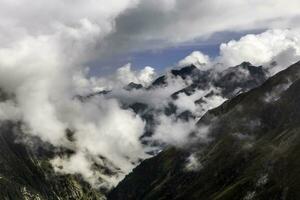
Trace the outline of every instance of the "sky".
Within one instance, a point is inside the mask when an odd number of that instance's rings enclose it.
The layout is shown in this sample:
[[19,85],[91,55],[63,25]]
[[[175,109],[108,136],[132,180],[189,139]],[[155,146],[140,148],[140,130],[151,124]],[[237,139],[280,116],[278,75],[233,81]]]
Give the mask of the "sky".
[[89,63],[90,72],[89,73],[90,76],[104,76],[113,73],[116,67],[120,67],[124,66],[124,63],[132,63],[132,70],[141,70],[146,66],[150,66],[155,68],[157,74],[162,74],[171,68],[177,67],[179,61],[186,57],[195,51],[199,51],[205,54],[214,59],[220,55],[220,46],[222,43],[226,43],[232,40],[238,40],[246,35],[264,33],[265,29],[257,29],[245,31],[233,32],[228,31],[216,33],[212,35],[204,40],[200,39],[182,43],[177,44],[174,46],[166,47],[157,49],[145,50],[134,52],[129,52],[125,54],[119,54],[116,58],[112,59],[108,58],[109,59],[98,60],[95,62]]
[[[183,58],[187,56],[194,51],[200,51],[206,53],[212,57],[216,57],[219,53],[219,44],[199,44],[197,45],[186,45],[157,50],[148,50],[140,52],[132,53],[124,55],[120,55],[117,60],[110,60],[95,62],[90,65],[90,76],[100,76],[103,74],[108,74],[112,72],[111,69],[116,66],[122,67],[126,63],[132,63],[133,69],[138,70],[147,66],[151,66],[155,68],[158,73],[164,73],[168,68],[176,66],[177,62]],[[103,66],[105,67],[98,67]]]
[[123,65],[127,62],[131,62],[134,68],[138,69],[143,67],[149,65],[161,71],[165,68],[174,65],[179,60],[191,53],[192,51],[199,50],[213,57],[219,55],[219,48],[220,44],[233,39],[238,39],[243,36],[250,33],[260,33],[266,30],[271,29],[297,28],[299,25],[299,2],[295,0],[291,1],[287,4],[282,0],[278,0],[274,1],[270,0],[261,2],[257,0],[245,1],[232,0],[228,1],[212,0],[214,1],[196,0],[162,0],[157,3],[154,1],[142,0],[140,1],[130,1],[128,8],[123,10],[115,18],[110,33],[106,35],[101,43],[102,47],[95,59],[91,64],[92,74],[105,74],[109,73],[114,69]]
[[158,73],[163,73],[167,70],[177,65],[178,61],[189,55],[192,51],[200,51],[208,55],[213,58],[219,56],[219,48],[221,43],[227,42],[231,40],[237,40],[243,36],[247,34],[253,34],[262,32],[265,30],[251,30],[247,31],[233,32],[228,31],[216,33],[204,40],[195,40],[183,43],[178,44],[174,46],[157,49],[146,50],[139,52],[132,52],[125,54],[119,55],[117,59],[109,59],[93,63],[90,64],[90,75],[95,76],[101,76],[101,74],[107,74],[111,73],[111,68],[118,66],[120,67],[124,65],[124,63],[132,63],[133,68],[137,70],[145,67],[146,66],[151,66],[155,68]]
[[[117,183],[142,159],[149,157],[140,140],[145,130],[145,121],[130,109],[124,109],[122,102],[130,103],[139,99],[152,105],[164,106],[171,94],[187,86],[182,80],[170,80],[170,87],[158,89],[154,91],[127,93],[122,88],[130,82],[138,83],[147,86],[160,74],[171,66],[177,67],[184,65],[194,64],[201,69],[224,70],[229,67],[237,65],[244,61],[249,61],[255,65],[263,65],[272,75],[300,59],[300,4],[299,0],[217,0],[57,0],[0,0],[0,88],[14,98],[0,103],[0,120],[15,120],[23,122],[22,131],[26,136],[35,136],[56,147],[71,149],[75,154],[69,157],[57,157],[51,163],[62,173],[80,173],[87,182],[96,187],[108,187]],[[164,127],[173,127],[179,130],[192,130],[194,122],[173,125],[174,120],[163,116],[157,116],[164,123],[159,130],[168,130]],[[82,102],[76,97],[88,95],[103,89],[114,90],[112,97],[98,96]],[[108,176],[92,169],[95,162],[116,172],[116,176]],[[194,100],[184,96],[179,104],[185,108],[192,103],[192,109],[195,109]],[[70,141],[66,136],[66,131],[74,132],[74,140]],[[212,102],[223,102],[223,98],[215,98]],[[172,135],[166,139],[174,141]],[[208,104],[206,110],[214,107]],[[104,181],[99,183],[99,177]]]

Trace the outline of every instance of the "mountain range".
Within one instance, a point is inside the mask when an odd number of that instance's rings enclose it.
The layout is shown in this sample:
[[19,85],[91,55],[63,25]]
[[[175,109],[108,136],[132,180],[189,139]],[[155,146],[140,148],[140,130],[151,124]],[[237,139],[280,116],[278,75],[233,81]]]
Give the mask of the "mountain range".
[[156,156],[143,162],[128,175],[108,196],[108,200],[131,199],[147,200],[154,199],[166,200],[171,199],[231,199],[242,199],[246,200],[255,199],[300,199],[300,191],[299,163],[298,159],[300,140],[299,134],[300,126],[300,62],[296,64],[270,78],[260,86],[241,94],[227,101],[218,107],[207,112],[197,123],[197,127],[209,126],[210,141],[205,143],[198,141],[190,143],[183,148],[168,148]]
[[[140,138],[144,145],[158,148],[158,150],[148,152],[152,157],[143,161],[114,188],[110,191],[92,187],[82,179],[81,175],[64,174],[56,174],[49,161],[55,156],[73,154],[70,149],[56,148],[34,137],[27,141],[21,128],[23,122],[2,121],[0,128],[0,189],[0,199],[25,199],[53,200],[66,199],[106,199],[110,200],[129,199],[139,200],[162,199],[275,199],[300,199],[299,164],[297,160],[300,141],[298,134],[300,127],[300,63],[296,63],[272,77],[260,66],[254,66],[250,63],[245,62],[237,66],[218,71],[214,70],[202,70],[193,65],[171,70],[166,74],[158,78],[147,87],[134,83],[130,83],[123,89],[128,92],[139,91],[153,91],[170,86],[170,79],[179,79],[185,83],[181,88],[171,93],[167,99],[167,103],[162,106],[156,107],[145,102],[139,101],[129,103],[123,102],[124,109],[131,109],[146,122],[145,134]],[[184,121],[195,120],[195,129],[208,128],[207,140],[199,138],[191,133],[189,142],[179,147],[149,140],[155,133],[156,127],[159,123],[157,116],[162,115],[171,116]],[[177,103],[183,95],[189,97],[195,97],[194,102],[195,106],[203,108],[200,113],[180,109]],[[112,98],[114,91],[102,91],[88,96],[77,96],[83,101],[98,95],[102,95]],[[215,108],[208,106],[215,96],[223,98],[225,102]],[[11,98],[1,91],[1,101]],[[66,134],[71,140],[72,134]],[[206,91],[199,95],[198,91]]]

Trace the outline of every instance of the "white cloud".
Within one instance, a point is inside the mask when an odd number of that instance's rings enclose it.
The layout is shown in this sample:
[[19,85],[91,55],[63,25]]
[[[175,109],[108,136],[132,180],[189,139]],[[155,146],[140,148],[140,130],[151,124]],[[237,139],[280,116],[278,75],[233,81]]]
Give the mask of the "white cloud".
[[130,83],[132,82],[134,83],[143,85],[145,87],[149,86],[152,82],[156,76],[156,74],[155,69],[149,66],[147,66],[140,70],[132,70],[131,63],[129,63],[117,69],[115,73],[108,75],[104,77],[91,77],[88,83],[82,81],[87,79],[81,79],[79,75],[77,79],[84,86],[88,86],[89,88],[92,84],[92,86],[96,91],[99,90],[103,90],[120,89],[126,86]]
[[189,137],[191,133],[195,130],[195,121],[192,120],[188,121],[184,121],[171,116],[168,116],[162,115],[158,117],[159,124],[156,128],[155,133],[151,139],[156,140],[170,145],[179,146],[186,144],[189,142]]
[[136,84],[141,84],[145,86],[147,86],[152,82],[156,75],[154,68],[147,66],[143,69],[139,71],[132,71],[130,62],[129,64],[126,65],[118,69],[116,75],[116,81],[114,82],[119,82],[123,85],[125,85],[131,82],[138,83]]
[[156,76],[155,69],[149,66],[147,66],[143,69],[142,69],[138,76],[138,81],[136,82],[143,84],[144,86],[148,86],[154,79]]
[[184,0],[175,0],[167,1],[165,0],[158,3],[163,6],[157,6],[158,2],[150,1],[141,1],[139,5],[125,13],[116,20],[116,32],[108,37],[107,44],[108,49],[124,51],[131,49],[138,50],[165,47],[171,45],[177,46],[180,43],[199,39],[204,40],[216,33],[225,32],[236,32],[279,28],[294,28],[299,27],[300,9],[300,4],[298,0],[291,0],[288,4],[283,0],[267,0],[263,1],[255,0],[242,1],[234,0],[221,1],[217,0],[204,1],[194,0],[187,2]]
[[92,168],[91,163],[87,158],[82,152],[76,153],[78,154],[73,155],[69,158],[62,158],[58,157],[54,158],[51,162],[52,164],[58,172],[62,173],[71,174],[81,174],[86,181],[90,183],[94,186],[98,186],[99,182],[97,179],[99,178],[99,175],[95,174],[98,173],[94,171],[90,168]]
[[220,46],[219,56],[215,58],[211,58],[199,51],[195,51],[182,60],[177,64],[180,66],[186,66],[192,64],[196,65],[199,69],[210,69],[212,68],[216,70],[221,71],[229,67],[238,65],[245,61],[251,62],[254,65],[261,65],[269,71],[270,75],[272,75],[296,62],[300,59],[300,33],[299,29],[271,29],[258,34],[248,34],[242,37],[238,40],[232,40],[226,43],[222,43]]
[[203,167],[203,166],[199,160],[196,154],[194,153],[192,153],[187,159],[186,163],[185,168],[187,171],[197,171],[202,169]]
[[9,100],[8,101],[0,102],[0,119],[1,121],[8,120],[20,120],[21,118],[21,114],[20,110],[17,105],[13,102]]
[[198,142],[202,142],[204,143],[209,141],[208,135],[209,133],[209,128],[208,126],[204,126],[200,127],[196,126],[197,120],[198,119],[191,119],[187,121],[186,120],[182,120],[178,118],[177,119],[175,115],[167,116],[163,114],[156,117],[159,123],[155,128],[154,135],[149,139],[151,140],[159,142],[165,144],[180,147],[184,147],[188,144],[193,143],[196,139]]
[[199,51],[195,51],[193,52],[182,60],[180,61],[179,61],[178,65],[182,67],[184,66],[188,66],[192,64],[193,64],[200,69],[205,69],[207,65],[211,64],[210,63],[210,59],[208,55],[206,55]]
[[170,96],[174,93],[181,89],[182,89],[187,86],[187,81],[184,80],[178,77],[174,77],[169,73],[166,74],[166,79],[167,85],[148,90],[136,90],[128,91],[120,89],[115,89],[107,96],[118,99],[122,102],[129,104],[137,102],[148,104],[150,106],[154,108],[160,108],[160,109],[167,105],[167,104],[170,100]]
[[[254,35],[255,34],[250,34],[243,37],[238,41],[234,40],[230,41],[231,42],[221,44],[220,49],[220,56],[218,60],[226,65],[231,66],[237,65],[244,61],[248,61],[255,65],[264,65],[264,67],[269,68],[272,75],[280,70],[281,70],[300,59],[300,32],[297,30],[281,30],[277,29],[275,30],[269,30],[260,34]],[[269,64],[274,61],[278,63],[274,66]]]
[[[144,0],[113,0],[108,2],[103,0],[72,1],[68,0],[54,0],[50,2],[45,0],[37,2],[30,0],[20,0],[8,1],[0,1],[0,40],[3,47],[28,35],[35,37],[42,35],[48,35],[61,34],[61,45],[65,46],[63,53],[68,53],[74,58],[83,59],[88,51],[89,58],[100,59],[114,58],[116,53],[126,53],[143,49],[159,48],[199,39],[205,39],[215,33],[230,31],[236,32],[263,29],[299,27],[299,15],[300,3],[296,0],[290,0],[288,4],[283,0],[267,0],[262,2],[257,0],[241,1],[234,0],[224,1],[215,0],[207,1],[190,0],[187,4],[185,0],[160,0],[156,2]],[[76,53],[70,52],[71,47],[81,48],[83,39],[89,46]],[[255,15],[252,14],[255,9]]]
[[[96,184],[92,176],[104,176],[91,171],[91,162],[101,162],[95,158],[100,155],[106,158],[122,174],[127,173],[135,166],[139,159],[147,157],[138,138],[143,134],[144,122],[131,111],[122,109],[117,100],[121,97],[131,101],[133,97],[160,106],[168,96],[186,84],[182,80],[170,82],[170,86],[145,93],[114,93],[108,98],[100,97],[81,102],[73,97],[79,94],[88,92],[92,88],[125,84],[132,81],[146,85],[150,83],[156,73],[149,66],[138,72],[132,70],[129,64],[123,67],[113,76],[103,81],[87,77],[86,64],[93,61],[118,52],[129,52],[133,50],[164,46],[204,37],[219,31],[234,30],[238,31],[276,26],[285,27],[296,24],[300,5],[297,0],[291,0],[288,4],[282,0],[273,1],[269,0],[262,2],[257,0],[245,1],[232,0],[228,2],[215,0],[205,1],[163,0],[158,2],[143,0],[114,0],[110,1],[100,0],[55,0],[49,1],[15,0],[11,1],[3,0],[0,4],[0,86],[6,92],[15,95],[15,102],[5,102],[0,105],[0,118],[5,119],[19,118],[25,123],[24,131],[54,145],[72,149],[76,153],[71,157],[53,161],[53,163],[63,165],[62,172],[73,173],[81,173],[91,184]],[[270,53],[266,44],[274,40],[265,40],[272,32],[252,40],[261,46],[253,48],[267,55],[258,59],[263,62],[275,55],[286,61],[285,51],[290,51],[299,56],[299,51],[296,47],[299,38],[288,31],[274,32],[280,39],[282,35],[286,37],[277,45],[270,46],[281,51]],[[174,123],[174,119],[163,118],[157,137],[164,141],[174,144],[186,140],[188,134],[192,129],[194,121]],[[222,56],[234,54],[229,48],[239,47],[238,42],[223,47]],[[65,129],[74,131],[75,142],[67,141]],[[209,61],[208,57],[198,52],[194,56],[197,61]],[[168,129],[172,130],[179,135],[162,134]],[[81,162],[77,169],[73,167],[77,162]],[[246,53],[244,58],[254,58]],[[254,7],[257,13],[252,15]],[[163,6],[158,7],[159,2]],[[131,98],[129,94],[134,94]]]
[[[85,102],[81,102],[73,97],[93,86],[86,76],[85,63],[93,58],[101,42],[114,28],[114,21],[116,17],[127,9],[136,5],[136,1],[114,1],[110,2],[90,0],[86,1],[79,0],[73,1],[47,1],[37,2],[27,0],[23,1],[0,1],[0,41],[2,45],[0,49],[0,85],[3,90],[15,97],[15,103],[5,102],[0,105],[2,118],[18,118],[24,122],[23,131],[28,134],[40,137],[44,141],[49,142],[55,146],[60,146],[74,150],[76,154],[63,162],[63,171],[71,173],[81,173],[92,184],[96,184],[89,178],[94,172],[90,169],[92,159],[87,159],[91,157],[96,162],[94,158],[101,156],[112,162],[115,167],[120,169],[118,173],[124,174],[133,168],[139,159],[146,157],[138,138],[143,134],[144,122],[131,111],[122,109],[117,101],[112,99],[99,98]],[[146,68],[139,76],[141,81],[149,81],[152,72],[150,68]],[[75,141],[69,142],[66,136],[66,128],[74,132]],[[80,161],[82,166],[76,172],[72,166],[75,162]]]
[[[192,95],[188,95],[184,93],[182,93],[178,94],[178,98],[173,102],[178,108],[178,112],[182,112],[187,110],[193,113],[198,117],[201,117],[205,112],[222,104],[226,99],[221,96],[220,93],[219,89],[212,86],[206,89],[196,89],[196,90]],[[204,101],[200,104],[196,106],[195,101],[199,100],[200,98]],[[205,96],[211,92],[215,93],[214,94],[214,95]]]

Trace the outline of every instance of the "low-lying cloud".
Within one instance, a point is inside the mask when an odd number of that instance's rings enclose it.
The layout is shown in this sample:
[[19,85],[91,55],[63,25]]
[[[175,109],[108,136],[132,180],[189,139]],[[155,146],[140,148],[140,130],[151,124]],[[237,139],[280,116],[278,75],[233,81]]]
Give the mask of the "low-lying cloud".
[[[133,90],[129,92],[121,88],[130,82],[135,82],[147,86],[155,76],[154,68],[146,67],[140,71],[133,71],[130,65],[126,65],[118,70],[114,75],[98,78],[88,76],[87,63],[102,59],[106,56],[113,56],[120,52],[126,53],[140,49],[159,48],[209,36],[215,32],[235,29],[236,31],[270,27],[280,23],[280,27],[298,24],[300,5],[297,0],[289,1],[264,1],[258,9],[254,19],[250,18],[258,1],[192,1],[188,3],[182,0],[162,0],[158,2],[142,0],[78,0],[74,1],[64,0],[41,1],[21,0],[10,1],[6,0],[0,2],[0,88],[13,98],[0,103],[0,120],[21,120],[23,132],[29,135],[36,136],[56,147],[62,147],[74,151],[71,156],[53,158],[52,163],[57,171],[63,173],[78,173],[96,187],[112,187],[141,160],[148,157],[139,138],[144,134],[145,121],[130,109],[124,109],[124,103],[143,102],[160,109],[169,103],[171,94],[187,86],[186,80],[169,77],[168,86],[146,91]],[[223,62],[227,65],[238,64],[241,58],[257,64],[276,61],[280,67],[288,61],[298,58],[299,54],[298,43],[298,33],[291,30],[276,31],[268,31],[260,35],[246,36],[239,41],[232,41],[221,46],[220,57],[215,60],[199,52],[194,53],[180,63],[183,64],[196,62],[201,65],[211,66],[217,62]],[[154,133],[154,138],[168,144],[177,144],[185,141],[194,129],[195,121],[182,121],[173,116],[167,117],[160,113],[158,118],[161,122],[157,128],[158,132]],[[180,109],[198,112],[198,107],[191,102],[200,96],[191,95],[192,101],[186,96],[180,96],[175,104]],[[222,97],[206,98],[207,102],[197,117],[222,102]],[[110,95],[104,96],[99,95],[83,101],[76,97],[80,95],[86,95],[104,89],[113,89]],[[94,163],[109,168],[113,176],[96,172]],[[164,132],[166,128],[175,128],[173,136]],[[205,138],[207,131],[196,133]],[[259,58],[252,56],[260,50]],[[68,131],[73,135],[71,140],[67,135]],[[232,18],[233,9],[236,13]]]
[[116,89],[122,89],[122,88],[130,83],[140,84],[145,87],[149,86],[157,75],[156,74],[155,69],[149,66],[147,66],[140,70],[133,70],[130,62],[127,64],[117,69],[115,73],[112,74],[105,77],[91,77],[88,84],[85,85],[89,87],[92,85],[94,86],[94,90],[96,91]]
[[[242,37],[238,40],[232,40],[226,43],[221,43],[219,50],[219,55],[215,58],[211,58],[199,51],[193,52],[177,64],[180,66],[184,63],[194,64],[200,68],[208,69],[211,68],[224,70],[226,68],[238,65],[241,63],[246,61],[258,66],[263,66],[272,75],[282,70],[286,67],[300,60],[300,31],[297,29],[271,29],[273,30],[268,30],[259,34],[248,34]],[[205,65],[201,65],[198,63],[208,63]]]
[[237,41],[233,40],[227,43],[221,44],[220,49],[220,56],[217,61],[223,63],[226,65],[231,66],[236,65],[244,61],[248,61],[255,65],[262,65],[269,70],[272,75],[279,71],[292,64],[300,59],[300,32],[297,30],[290,30],[288,29],[282,30],[276,29],[278,30],[269,30],[260,34],[254,35],[255,34],[250,34],[243,37]]

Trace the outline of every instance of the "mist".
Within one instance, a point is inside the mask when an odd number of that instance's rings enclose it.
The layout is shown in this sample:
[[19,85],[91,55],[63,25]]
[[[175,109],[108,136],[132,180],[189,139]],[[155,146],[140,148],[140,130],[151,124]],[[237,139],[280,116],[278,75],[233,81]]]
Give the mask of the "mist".
[[[141,115],[133,111],[129,106],[137,102],[143,103],[155,110],[154,115],[156,119],[152,134],[146,141],[157,142],[164,145],[183,146],[190,141],[190,134],[194,132],[198,138],[206,140],[209,132],[207,126],[200,129],[194,126],[198,120],[209,110],[222,104],[226,99],[220,95],[219,88],[215,87],[199,89],[192,95],[180,94],[177,99],[172,99],[171,95],[189,85],[192,80],[175,77],[167,73],[167,85],[152,89],[148,88],[158,75],[154,67],[148,66],[138,66],[141,70],[134,70],[130,63],[113,68],[110,75],[97,77],[90,75],[88,63],[109,57],[113,58],[121,52],[133,52],[139,49],[157,49],[169,47],[197,39],[204,39],[216,32],[229,30],[235,26],[239,30],[247,29],[243,24],[250,24],[251,29],[262,28],[271,29],[260,34],[243,36],[239,41],[231,41],[220,45],[220,56],[212,58],[201,52],[194,52],[185,58],[180,58],[175,68],[193,64],[200,69],[221,71],[245,61],[249,61],[256,65],[263,65],[272,75],[300,57],[298,30],[283,29],[288,25],[282,25],[282,29],[274,30],[265,23],[271,20],[272,24],[279,23],[278,16],[283,15],[289,24],[299,24],[292,19],[298,16],[299,5],[296,0],[289,3],[289,13],[281,9],[284,1],[280,1],[275,5],[277,12],[269,16],[262,14],[256,19],[260,22],[257,27],[248,21],[248,15],[240,12],[241,21],[227,21],[222,24],[216,22],[215,11],[209,3],[192,1],[195,6],[190,7],[181,15],[177,14],[186,7],[185,2],[161,0],[162,8],[158,12],[165,12],[160,21],[156,18],[156,7],[150,1],[126,0],[114,0],[109,3],[102,0],[50,1],[33,2],[29,0],[21,1],[5,1],[0,2],[0,87],[10,98],[0,103],[0,119],[22,122],[22,132],[27,135],[37,137],[57,148],[65,148],[73,151],[72,155],[58,156],[50,160],[56,172],[66,174],[79,174],[94,187],[111,188],[143,160],[152,156],[147,153],[149,148],[141,139],[145,132],[146,122]],[[123,88],[131,82],[142,85],[145,89],[128,91]],[[208,18],[217,23],[206,23],[201,15],[203,8],[207,8],[207,12],[214,11]],[[168,116],[162,111],[171,103],[177,107],[176,112]],[[195,117],[184,121],[178,117],[184,111],[190,111]],[[105,90],[110,91],[107,95],[95,95],[84,100],[77,98]],[[109,175],[94,167],[95,163],[109,169]],[[235,8],[240,3],[245,11],[252,5],[231,1]],[[202,97],[206,102],[196,106],[195,101]],[[271,9],[264,5],[263,10],[269,13]],[[220,3],[220,7],[228,8],[226,4]],[[258,52],[260,56],[253,56],[253,52]],[[149,18],[141,17],[145,12]],[[213,90],[215,95],[207,96]],[[141,19],[136,24],[133,19]],[[194,26],[200,22],[201,26]],[[178,33],[174,30],[183,30]],[[274,60],[277,64],[271,65]],[[68,132],[72,133],[70,138]]]

